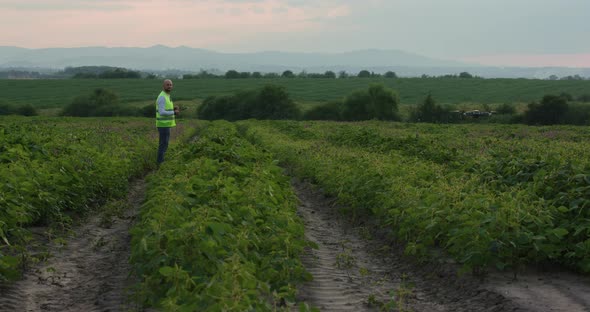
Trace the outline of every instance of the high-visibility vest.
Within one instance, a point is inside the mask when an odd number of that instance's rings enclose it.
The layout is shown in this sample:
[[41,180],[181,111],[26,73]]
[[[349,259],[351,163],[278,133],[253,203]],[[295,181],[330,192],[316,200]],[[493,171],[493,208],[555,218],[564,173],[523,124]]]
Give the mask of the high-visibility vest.
[[[172,127],[176,126],[175,119],[175,115],[171,115],[161,116],[159,113],[158,104],[156,99],[156,126],[159,127]],[[159,94],[158,99],[160,96],[164,96],[166,100],[165,109],[166,110],[171,112],[174,108],[173,103],[170,99],[170,95],[168,94],[164,91],[163,91]]]

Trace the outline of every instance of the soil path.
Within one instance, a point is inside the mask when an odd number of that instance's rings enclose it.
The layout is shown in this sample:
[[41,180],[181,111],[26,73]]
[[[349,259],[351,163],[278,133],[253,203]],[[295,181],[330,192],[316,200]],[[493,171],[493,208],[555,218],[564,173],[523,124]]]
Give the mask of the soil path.
[[485,285],[488,289],[492,289],[532,311],[563,312],[585,311],[590,312],[590,278],[568,272],[561,271],[547,272],[536,272],[531,270],[519,274],[516,281],[511,273],[493,273],[487,280]]
[[590,283],[587,279],[574,275],[525,274],[516,282],[506,279],[507,275],[493,274],[486,283],[469,276],[458,277],[455,266],[447,263],[421,265],[404,256],[400,247],[388,242],[385,234],[376,232],[375,227],[367,224],[361,225],[345,220],[331,200],[305,183],[292,182],[300,202],[298,214],[303,218],[306,228],[306,238],[317,244],[318,248],[307,250],[303,258],[304,265],[315,278],[301,287],[299,300],[323,311],[462,311],[590,311]]
[[67,243],[60,247],[53,244],[48,248],[52,255],[48,261],[36,266],[29,272],[25,273],[24,279],[0,290],[0,311],[121,311],[136,310],[134,306],[128,302],[129,287],[135,283],[129,276],[132,268],[128,262],[130,254],[130,239],[129,230],[135,219],[145,195],[145,179],[138,179],[131,183],[128,198],[129,209],[124,210],[121,216],[112,218],[107,226],[101,216],[90,216],[83,225],[73,230],[75,236],[67,238]]

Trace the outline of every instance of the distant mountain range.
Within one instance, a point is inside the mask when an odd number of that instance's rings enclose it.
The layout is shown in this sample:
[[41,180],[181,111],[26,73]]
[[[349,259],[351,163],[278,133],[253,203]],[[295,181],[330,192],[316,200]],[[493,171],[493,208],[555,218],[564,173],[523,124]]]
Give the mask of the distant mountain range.
[[573,75],[590,77],[590,69],[572,68],[509,68],[490,67],[453,61],[436,59],[397,50],[367,50],[339,53],[304,53],[284,52],[222,53],[209,50],[181,46],[175,48],[159,45],[147,48],[117,48],[95,47],[30,49],[0,45],[0,68],[41,69],[60,69],[71,67],[96,65],[113,66],[145,71],[161,71],[174,69],[189,72],[197,72],[201,70],[216,70],[222,72],[232,69],[242,71],[281,72],[288,69],[297,72],[302,71],[322,73],[328,70],[337,72],[344,71],[355,74],[364,69],[380,73],[393,70],[400,76],[411,76],[457,74],[464,71],[487,78],[501,77],[514,78],[546,78],[553,74],[559,77]]

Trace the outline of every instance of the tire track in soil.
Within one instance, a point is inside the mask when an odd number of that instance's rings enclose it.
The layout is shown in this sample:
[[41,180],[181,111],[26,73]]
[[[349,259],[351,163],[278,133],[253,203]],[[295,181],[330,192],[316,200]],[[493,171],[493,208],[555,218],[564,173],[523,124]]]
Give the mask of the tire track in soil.
[[[403,250],[379,238],[369,239],[375,232],[371,225],[357,226],[342,218],[332,200],[315,191],[309,184],[294,181],[293,186],[300,201],[298,213],[304,221],[307,239],[317,244],[318,249],[307,249],[301,260],[315,279],[302,285],[299,290],[298,302],[304,302],[323,311],[379,311],[381,305],[389,303],[392,308],[386,311],[426,311],[430,312],[449,311],[526,311],[498,293],[482,288],[480,282],[470,277],[460,278],[445,266],[421,265],[403,256]],[[369,304],[370,296],[373,303]]]
[[130,239],[129,230],[136,218],[145,195],[145,179],[141,178],[130,183],[130,191],[127,198],[129,209],[125,210],[121,218],[113,217],[112,224],[109,228],[101,227],[100,213],[90,217],[78,228],[74,229],[75,235],[67,239],[67,243],[64,247],[54,246],[49,247],[52,256],[48,261],[36,266],[24,275],[24,279],[0,289],[0,311],[122,311],[137,310],[138,308],[128,301],[129,289],[136,281],[130,276],[131,266],[128,261],[130,256]]
[[541,272],[530,269],[528,271],[520,272],[517,279],[514,280],[512,273],[504,272],[492,274],[486,281],[487,288],[500,292],[509,298],[519,302],[523,306],[533,311],[562,312],[590,312],[590,277],[565,271],[562,269],[556,269],[552,272],[547,271]]

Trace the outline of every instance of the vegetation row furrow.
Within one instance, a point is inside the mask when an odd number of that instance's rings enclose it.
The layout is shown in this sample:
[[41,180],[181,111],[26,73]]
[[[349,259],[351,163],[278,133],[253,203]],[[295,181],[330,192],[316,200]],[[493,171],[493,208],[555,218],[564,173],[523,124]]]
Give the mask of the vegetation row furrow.
[[[522,140],[519,148],[512,142],[490,145],[498,138],[482,138],[479,154],[468,154],[478,150],[474,148],[461,157],[446,153],[444,145],[453,146],[452,140],[432,145],[436,150],[420,155],[421,146],[415,150],[410,147],[412,140],[407,139],[397,148],[387,149],[386,153],[379,150],[379,145],[371,146],[373,136],[362,130],[358,142],[354,136],[342,136],[339,142],[334,142],[334,128],[340,127],[332,123],[307,123],[299,129],[283,122],[243,122],[243,127],[248,127],[248,138],[273,152],[299,175],[313,180],[325,190],[347,204],[355,215],[374,215],[408,244],[406,250],[410,254],[427,255],[432,247],[442,247],[469,270],[480,271],[490,266],[518,269],[525,264],[560,263],[588,272],[590,268],[589,211],[589,195],[588,160],[577,160],[566,148],[587,149],[587,143],[581,142],[577,145],[566,142],[562,145],[545,140]],[[445,131],[464,131],[465,127]]]
[[115,119],[107,121],[96,119],[59,119],[35,118],[31,119],[12,117],[0,119],[0,176],[3,180],[0,184],[0,280],[13,279],[19,277],[19,268],[26,265],[29,259],[29,247],[32,238],[28,227],[34,225],[48,225],[52,227],[65,228],[71,222],[73,214],[81,214],[111,198],[126,194],[129,178],[140,174],[154,162],[155,147],[154,140],[149,136],[153,131],[153,121],[134,119]]
[[178,155],[164,163],[150,179],[146,202],[143,207],[140,220],[132,231],[132,261],[140,278],[139,296],[144,304],[170,311],[268,311],[284,308],[295,299],[297,285],[309,277],[298,258],[306,244],[303,235],[303,224],[296,214],[296,199],[289,182],[271,156],[238,136],[235,125],[227,122],[214,122],[208,124],[192,142],[177,151]]

